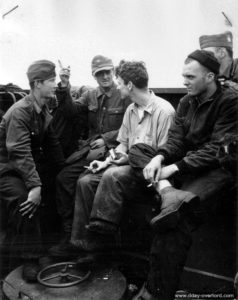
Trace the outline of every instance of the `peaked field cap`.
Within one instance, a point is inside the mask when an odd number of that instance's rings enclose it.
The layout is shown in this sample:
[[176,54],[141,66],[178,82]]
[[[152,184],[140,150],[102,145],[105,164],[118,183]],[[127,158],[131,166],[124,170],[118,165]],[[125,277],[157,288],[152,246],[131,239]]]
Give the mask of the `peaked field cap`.
[[223,33],[214,35],[204,35],[199,37],[199,42],[201,50],[202,49],[210,47],[227,47],[232,49],[233,47],[233,36],[231,32],[229,31]]
[[92,74],[94,75],[98,72],[104,70],[110,70],[114,68],[114,67],[113,63],[111,59],[101,55],[96,55],[92,60],[91,64]]
[[29,82],[32,82],[36,80],[46,80],[51,78],[56,77],[55,68],[55,64],[52,62],[48,60],[39,60],[34,62],[29,66],[29,67],[27,71],[27,75]]
[[188,57],[197,61],[215,74],[218,74],[219,72],[220,64],[212,52],[207,51],[203,50],[195,50],[195,51],[188,55]]

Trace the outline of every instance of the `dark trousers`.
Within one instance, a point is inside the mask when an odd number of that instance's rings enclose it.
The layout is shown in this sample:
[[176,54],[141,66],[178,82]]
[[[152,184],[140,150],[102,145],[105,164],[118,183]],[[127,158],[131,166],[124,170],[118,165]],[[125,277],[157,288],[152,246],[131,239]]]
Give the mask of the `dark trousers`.
[[19,205],[27,200],[28,195],[28,191],[22,179],[12,174],[6,174],[0,178],[0,209],[1,231],[6,231],[7,243],[9,247],[9,252],[10,258],[15,257],[20,257],[26,259],[38,258],[41,253],[42,248],[41,245],[41,232],[39,222],[38,212],[30,219],[26,216],[22,216],[19,211]]
[[86,237],[87,233],[85,227],[89,222],[89,218],[94,201],[94,197],[99,183],[102,177],[104,170],[94,174],[90,172],[84,173],[77,181],[75,196],[74,216],[73,220],[71,236],[71,242],[77,246],[77,241],[82,239]]
[[56,179],[56,200],[57,208],[58,212],[62,219],[63,232],[67,233],[71,233],[73,217],[74,213],[74,202],[76,186],[77,181],[79,177],[85,170],[84,166],[86,166],[90,163],[84,158],[82,158],[72,164],[67,166],[63,169],[61,171],[58,175]]
[[[165,299],[167,300],[174,299],[174,295],[178,287],[181,274],[186,261],[187,255],[192,242],[192,232],[197,226],[206,209],[225,188],[229,187],[232,183],[232,179],[231,175],[222,169],[215,169],[196,176],[187,175],[180,178],[179,187],[182,190],[190,191],[199,196],[201,205],[193,213],[192,217],[188,215],[180,220],[176,228],[166,232],[156,232],[154,238],[151,248],[150,257],[150,270],[148,276],[148,288],[153,294],[158,295],[158,299]],[[97,190],[91,215],[92,219],[105,220],[119,224],[122,215],[123,207],[125,201],[136,202],[143,196],[142,190],[146,189],[146,183],[143,177],[142,170],[156,154],[152,148],[143,144],[136,144],[130,150],[129,159],[132,170],[127,166],[108,169],[103,176]],[[146,204],[148,201],[148,195],[143,199]]]

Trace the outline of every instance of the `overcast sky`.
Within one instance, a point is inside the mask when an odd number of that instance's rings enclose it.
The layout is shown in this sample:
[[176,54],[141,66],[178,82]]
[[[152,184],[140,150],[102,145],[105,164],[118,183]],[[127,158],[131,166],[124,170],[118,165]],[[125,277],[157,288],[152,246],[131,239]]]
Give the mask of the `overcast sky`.
[[[0,11],[2,15],[18,4],[18,8],[0,19],[0,84],[12,82],[24,88],[28,88],[26,73],[28,65],[33,61],[39,59],[49,59],[57,63],[57,71],[59,70],[57,60],[61,60],[64,66],[70,65],[72,71],[71,84],[76,85],[96,85],[91,75],[90,61],[94,55],[101,54],[111,57],[116,65],[122,58],[142,60],[146,63],[150,77],[150,87],[183,87],[183,82],[181,74],[184,58],[192,51],[199,48],[198,39],[200,35],[219,33],[229,30],[233,31],[235,56],[238,56],[237,28],[238,18],[238,0],[232,0],[105,0],[42,0],[38,1],[28,0],[0,0]],[[233,26],[228,26],[222,13],[226,13]]]

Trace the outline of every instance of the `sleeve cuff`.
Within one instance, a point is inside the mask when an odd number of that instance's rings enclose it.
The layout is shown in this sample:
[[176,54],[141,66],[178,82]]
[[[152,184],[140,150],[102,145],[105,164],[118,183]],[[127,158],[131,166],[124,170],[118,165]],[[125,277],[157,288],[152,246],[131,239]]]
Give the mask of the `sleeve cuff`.
[[181,175],[189,172],[189,168],[186,162],[183,160],[183,159],[175,163],[175,164],[178,168],[179,175],[180,173]]

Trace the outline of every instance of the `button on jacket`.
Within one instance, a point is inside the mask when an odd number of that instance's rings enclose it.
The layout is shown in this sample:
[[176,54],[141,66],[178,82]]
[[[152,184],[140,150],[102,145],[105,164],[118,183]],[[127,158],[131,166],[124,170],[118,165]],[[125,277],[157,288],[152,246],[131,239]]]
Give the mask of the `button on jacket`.
[[37,169],[37,164],[43,161],[44,157],[50,157],[51,161],[56,164],[57,167],[61,167],[64,162],[64,156],[59,142],[54,133],[50,123],[52,118],[46,106],[41,109],[38,105],[36,100],[32,94],[30,94],[13,105],[10,108],[3,117],[0,127],[0,175],[4,175],[7,171],[19,175],[23,180],[28,190],[36,186],[41,186],[41,181]]

